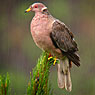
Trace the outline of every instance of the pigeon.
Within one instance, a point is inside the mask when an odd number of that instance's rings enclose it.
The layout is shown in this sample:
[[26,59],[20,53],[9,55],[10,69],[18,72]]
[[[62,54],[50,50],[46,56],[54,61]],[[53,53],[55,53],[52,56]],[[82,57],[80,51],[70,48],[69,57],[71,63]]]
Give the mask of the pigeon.
[[52,56],[56,56],[56,60],[57,58],[60,62],[61,63],[56,65],[58,65],[58,87],[62,89],[64,89],[64,88],[68,91],[70,92],[72,89],[72,84],[70,75],[70,71],[72,66],[72,62],[73,63],[77,66],[79,67],[80,65],[80,58],[77,52],[78,50],[77,44],[74,39],[74,35],[73,34],[70,30],[64,23],[57,19],[52,16],[45,5],[42,3],[33,3],[29,8],[25,10],[25,13],[30,12],[35,12],[35,15],[32,20],[30,26],[32,36],[34,41],[36,45],[44,51],[49,52],[47,53],[51,53]]

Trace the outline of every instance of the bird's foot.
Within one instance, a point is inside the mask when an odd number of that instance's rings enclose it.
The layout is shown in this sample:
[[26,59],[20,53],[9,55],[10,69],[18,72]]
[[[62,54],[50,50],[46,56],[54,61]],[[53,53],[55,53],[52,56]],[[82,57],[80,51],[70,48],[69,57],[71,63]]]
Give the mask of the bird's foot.
[[55,66],[55,64],[57,60],[56,56],[54,59],[54,61],[53,65]]
[[47,59],[49,60],[53,58],[53,57],[52,56]]
[[58,63],[58,61],[56,57],[51,55],[50,53],[48,59],[49,60],[53,60],[53,65],[55,66],[56,63]]
[[52,57],[52,56],[47,59],[49,60],[53,59],[54,60],[53,64],[55,67],[56,61],[57,63],[57,58],[56,57]]

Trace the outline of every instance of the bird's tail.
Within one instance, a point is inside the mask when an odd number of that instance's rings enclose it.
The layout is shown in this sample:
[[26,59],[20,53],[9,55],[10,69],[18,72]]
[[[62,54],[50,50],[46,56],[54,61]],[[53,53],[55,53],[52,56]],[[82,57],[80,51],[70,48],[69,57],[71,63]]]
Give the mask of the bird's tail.
[[66,55],[68,58],[70,60],[77,66],[79,67],[80,65],[80,60],[79,56],[76,52],[74,53],[70,53],[70,52],[67,54]]
[[60,60],[60,64],[58,64],[58,84],[59,88],[65,89],[64,88],[68,91],[71,91],[72,89],[72,85],[71,81],[70,72],[69,60],[67,58],[63,61],[64,60]]

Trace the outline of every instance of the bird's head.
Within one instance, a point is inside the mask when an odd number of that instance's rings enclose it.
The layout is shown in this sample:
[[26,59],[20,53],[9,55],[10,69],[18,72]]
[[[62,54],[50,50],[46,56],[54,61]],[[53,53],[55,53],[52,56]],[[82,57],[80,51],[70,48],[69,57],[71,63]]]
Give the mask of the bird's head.
[[47,8],[44,4],[40,3],[36,3],[32,4],[29,8],[25,10],[25,13],[32,11],[36,12],[47,13],[48,12]]

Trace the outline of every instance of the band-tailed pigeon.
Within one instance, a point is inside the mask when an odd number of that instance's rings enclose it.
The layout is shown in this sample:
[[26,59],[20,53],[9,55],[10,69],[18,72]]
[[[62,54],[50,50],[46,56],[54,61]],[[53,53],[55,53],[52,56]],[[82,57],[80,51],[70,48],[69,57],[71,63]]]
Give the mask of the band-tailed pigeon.
[[73,62],[76,66],[80,66],[80,59],[77,53],[78,50],[76,42],[75,42],[73,34],[71,32],[65,24],[52,16],[49,12],[47,8],[44,4],[40,3],[35,3],[31,5],[25,12],[35,11],[35,15],[33,19],[32,20],[31,24],[30,28],[31,26],[31,31],[33,39],[37,46],[43,50],[52,54],[52,56],[56,56],[56,58],[60,60],[60,64],[58,64],[58,84],[59,88],[66,88],[67,91],[71,91],[72,87],[72,85],[70,75],[70,71],[71,63]]

